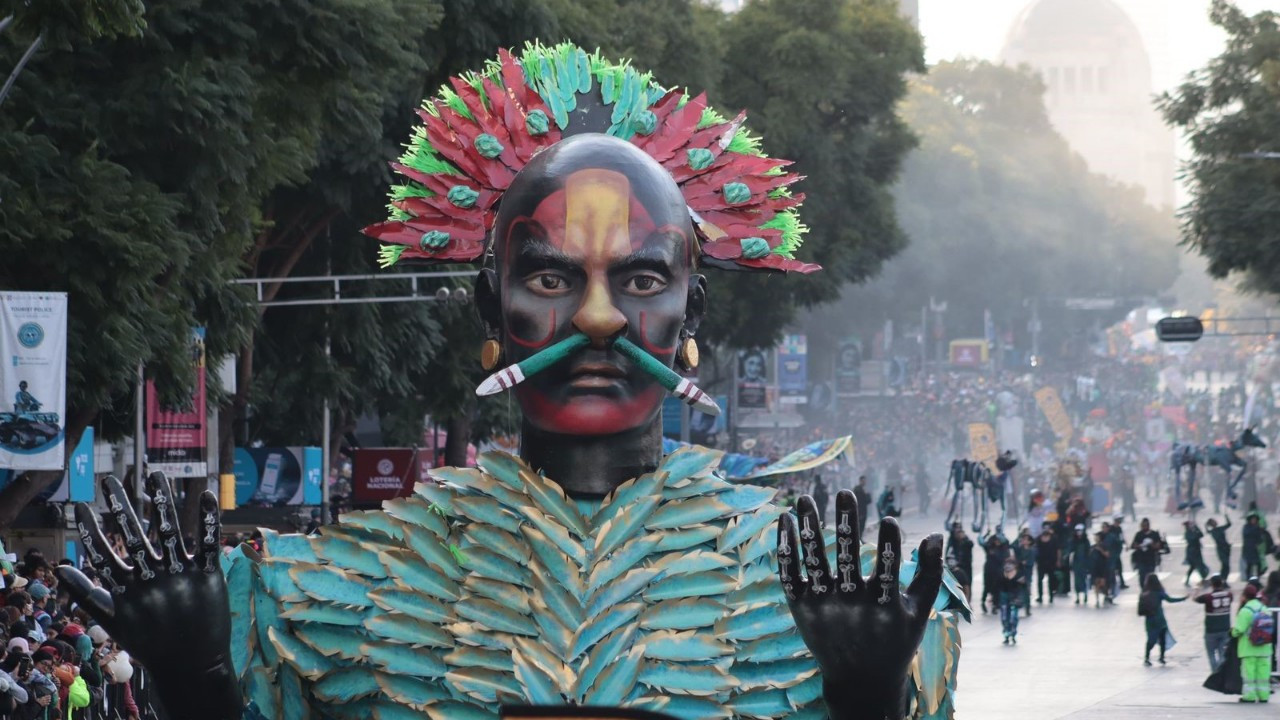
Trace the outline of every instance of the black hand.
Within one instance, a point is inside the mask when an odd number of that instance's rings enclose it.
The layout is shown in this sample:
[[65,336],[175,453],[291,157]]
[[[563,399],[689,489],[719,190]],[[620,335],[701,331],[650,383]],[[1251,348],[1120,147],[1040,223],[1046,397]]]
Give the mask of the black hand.
[[860,574],[857,500],[847,489],[837,494],[836,573],[832,578],[814,502],[806,495],[797,502],[798,524],[789,512],[778,519],[778,558],[780,579],[798,630],[822,671],[825,698],[832,720],[899,720],[905,716],[905,692],[908,669],[921,640],[942,580],[942,535],[933,533],[920,544],[918,571],[905,596],[900,591],[898,577],[902,557],[900,529],[891,517],[881,521],[875,570],[866,580]]
[[81,572],[66,565],[56,569],[74,599],[150,672],[171,716],[204,720],[240,719],[243,707],[229,656],[230,616],[226,586],[219,564],[219,526],[217,501],[209,491],[200,496],[202,524],[196,556],[187,555],[169,482],[161,473],[154,473],[147,479],[156,514],[151,526],[157,530],[159,553],[148,540],[118,479],[109,476],[102,484],[114,525],[124,538],[128,559],[122,559],[112,551],[101,530],[95,513],[83,503],[75,506],[77,528],[90,564],[98,571],[103,587],[95,587]]

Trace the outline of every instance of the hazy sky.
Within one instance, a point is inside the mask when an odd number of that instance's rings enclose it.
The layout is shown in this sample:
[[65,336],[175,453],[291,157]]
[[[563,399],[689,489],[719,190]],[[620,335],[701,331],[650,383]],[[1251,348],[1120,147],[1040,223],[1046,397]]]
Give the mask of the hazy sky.
[[[1129,14],[1141,32],[1152,62],[1154,89],[1158,91],[1174,86],[1190,71],[1201,66],[1221,51],[1224,35],[1207,20],[1210,0],[1113,0]],[[927,58],[930,63],[962,56],[997,59],[1009,28],[1022,9],[1032,4],[1033,0],[920,0],[921,31],[925,39]],[[1268,9],[1280,10],[1280,0],[1237,0],[1237,4],[1248,13]]]

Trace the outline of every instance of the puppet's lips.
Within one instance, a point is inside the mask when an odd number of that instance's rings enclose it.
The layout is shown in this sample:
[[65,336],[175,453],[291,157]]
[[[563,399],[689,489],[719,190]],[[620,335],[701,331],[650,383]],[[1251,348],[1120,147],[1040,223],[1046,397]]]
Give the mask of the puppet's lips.
[[577,388],[603,388],[612,386],[625,377],[625,373],[615,365],[604,363],[586,363],[573,368],[570,374],[570,385]]

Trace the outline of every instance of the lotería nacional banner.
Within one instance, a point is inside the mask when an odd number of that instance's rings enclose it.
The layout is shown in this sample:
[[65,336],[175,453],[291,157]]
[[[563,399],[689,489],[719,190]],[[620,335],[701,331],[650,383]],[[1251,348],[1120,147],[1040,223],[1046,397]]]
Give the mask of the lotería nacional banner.
[[146,429],[147,465],[149,470],[162,472],[171,478],[204,477],[207,473],[206,449],[207,443],[205,329],[199,327],[193,331],[191,357],[195,373],[195,384],[186,408],[174,409],[161,407],[154,383],[149,380],[146,385]]
[[1034,393],[1038,405],[1063,448],[1069,444],[1074,432],[1071,420],[1065,409],[1055,388],[1047,386],[1041,388]]
[[62,470],[65,466],[64,430],[65,425],[67,326],[67,297],[65,293],[11,292],[0,292],[0,442],[0,467],[16,471],[31,470]]
[[999,454],[994,427],[987,423],[969,423],[968,429],[971,457],[987,466],[993,473],[997,472],[996,461]]
[[838,458],[847,451],[852,455],[852,436],[844,436],[839,438],[816,441],[805,446],[772,463],[751,472],[745,479],[753,479],[786,473],[799,472],[821,466]]

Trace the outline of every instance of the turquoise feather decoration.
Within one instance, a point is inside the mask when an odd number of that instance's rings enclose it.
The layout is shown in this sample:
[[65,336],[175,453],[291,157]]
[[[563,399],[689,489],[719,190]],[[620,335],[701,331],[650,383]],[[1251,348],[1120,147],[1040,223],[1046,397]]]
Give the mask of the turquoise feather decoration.
[[434,704],[428,707],[426,711],[430,720],[499,720],[499,716],[494,712],[469,703],[455,702],[444,702]]
[[644,526],[650,530],[673,529],[711,521],[732,514],[732,509],[718,500],[716,496],[709,496],[668,502],[652,514]]
[[315,680],[336,669],[338,665],[334,660],[318,652],[288,632],[280,632],[271,627],[268,631],[268,638],[283,661],[288,663],[301,676],[308,679]]
[[671,554],[654,565],[662,569],[665,576],[672,576],[685,575],[726,568],[735,564],[733,560],[725,555],[709,551],[702,550],[686,553],[681,555]]
[[273,558],[280,559],[300,560],[307,562],[316,562],[317,559],[312,549],[307,536],[294,534],[283,535],[268,528],[262,528],[263,537],[262,542],[264,553]]
[[722,531],[717,527],[710,525],[703,525],[685,529],[675,529],[665,530],[652,534],[660,538],[656,551],[660,552],[673,552],[693,548],[708,542],[720,536]]
[[773,688],[748,691],[731,701],[730,706],[736,714],[758,718],[775,718],[787,715],[794,709],[785,690]]
[[636,534],[642,530],[644,525],[661,501],[660,497],[655,495],[646,495],[637,498],[622,512],[617,513],[608,519],[600,526],[592,552],[592,557],[598,561],[606,556],[625,542],[637,539]]
[[810,658],[798,658],[796,659],[764,663],[736,662],[730,670],[742,689],[747,690],[764,687],[792,687],[817,674],[817,667]]
[[449,534],[447,521],[444,515],[431,508],[430,504],[417,498],[398,498],[383,502],[384,510],[387,514],[405,524],[422,528],[439,538],[447,538]]
[[530,551],[511,534],[492,526],[477,524],[469,524],[463,531],[463,541],[461,545],[465,555],[466,548],[473,545],[487,548],[518,564],[526,564],[530,557]]
[[505,672],[514,672],[512,653],[505,649],[496,649],[476,647],[464,645],[456,648],[442,657],[449,666],[460,667],[480,667]]
[[451,505],[456,514],[464,517],[473,522],[492,525],[511,533],[518,533],[521,525],[520,520],[497,501],[489,498],[481,497],[456,497],[451,500]]
[[637,631],[635,625],[627,625],[616,629],[598,642],[588,655],[583,665],[573,689],[573,696],[580,701],[587,690],[593,687],[602,672],[615,658],[631,650]]
[[386,572],[382,565],[378,562],[375,549],[331,531],[325,534],[311,536],[309,540],[317,557],[332,564],[355,571],[363,575],[374,578],[386,578]]
[[667,713],[679,718],[686,718],[702,720],[726,720],[734,715],[732,709],[712,699],[690,696],[675,695],[663,699],[667,700],[658,711]]
[[502,606],[490,599],[477,597],[465,597],[454,604],[458,617],[480,623],[493,630],[519,635],[537,635],[537,629],[528,617]]
[[445,677],[450,684],[466,695],[486,703],[505,702],[517,702],[523,699],[523,692],[512,675],[479,668],[459,668],[448,672]]
[[310,709],[303,695],[301,679],[288,665],[279,667],[277,674],[277,682],[280,688],[280,699],[281,717],[285,720],[308,720],[311,716]]
[[611,607],[641,590],[662,573],[662,570],[656,567],[639,567],[629,571],[616,581],[611,583],[597,591],[588,601],[587,614],[595,615]]
[[[431,566],[437,573],[442,574],[453,580],[460,580],[463,576],[455,556],[450,549],[450,542],[437,536],[433,533],[417,526],[406,526],[404,530],[405,542],[421,561]],[[395,576],[393,570],[390,575]]]
[[400,642],[418,647],[453,648],[453,638],[437,624],[423,621],[406,615],[392,614],[377,614],[367,618],[364,627],[369,633],[377,637],[394,642]]
[[466,551],[461,564],[465,569],[491,579],[518,585],[527,586],[529,582],[529,572],[527,568],[511,561],[486,548],[472,547]]
[[747,585],[740,579],[737,589],[727,594],[725,598],[726,604],[731,608],[736,609],[743,606],[777,602],[779,596],[776,578],[767,578]]
[[634,647],[628,652],[618,657],[607,666],[583,697],[584,703],[592,705],[619,705],[625,700],[635,686],[640,675],[644,654],[643,647]]
[[686,575],[677,575],[673,577],[667,577],[652,584],[642,592],[645,601],[654,602],[661,600],[708,596],[719,597],[733,591],[738,585],[737,578],[721,571],[707,571]]
[[642,640],[645,656],[652,659],[667,661],[688,661],[697,662],[732,654],[734,650],[731,644],[705,634],[694,631],[677,632],[664,631],[652,633]]
[[356,610],[348,607],[319,602],[310,602],[292,605],[279,614],[281,618],[293,622],[308,622],[350,627],[361,627],[368,616],[367,610]]
[[[372,511],[345,512],[342,517],[342,527],[357,529],[369,534],[376,534],[381,535],[388,539],[395,540],[401,539],[401,526],[395,522],[393,518],[384,512]],[[329,535],[330,525],[321,530],[322,535]]]
[[730,676],[718,667],[710,665],[689,665],[658,661],[648,661],[645,665],[638,679],[642,684],[670,693],[709,696],[736,684],[735,678]]
[[[378,674],[377,681],[379,688],[384,695],[398,703],[409,706],[416,710],[420,710],[431,703],[449,699],[450,695],[439,682],[430,682],[402,675],[384,674]],[[421,715],[414,714],[415,719]]]
[[372,584],[328,566],[301,563],[297,563],[288,573],[302,592],[313,599],[359,607],[368,607],[373,605],[368,593],[373,589]]
[[531,588],[535,602],[539,601],[552,615],[564,619],[567,624],[574,627],[579,626],[584,622],[585,612],[580,602],[574,598],[559,584],[549,580],[544,574],[535,572],[531,576]]
[[251,597],[253,581],[252,561],[244,555],[241,548],[235,548],[224,565],[224,571],[228,597],[231,601],[231,658],[237,677],[243,677],[251,659],[254,636]]
[[654,534],[645,534],[631,539],[606,558],[597,559],[588,580],[587,591],[593,593],[602,587],[612,582],[641,563],[645,559],[655,552],[661,540]]
[[730,615],[717,621],[715,625],[717,636],[736,641],[744,641],[755,640],[768,635],[784,632],[795,626],[787,607],[779,605],[767,605],[754,608],[748,607],[737,610]]
[[362,654],[375,665],[382,668],[387,672],[423,678],[433,678],[442,677],[448,671],[439,651],[393,643],[379,642],[366,642],[361,647]]
[[816,702],[822,697],[822,679],[820,675],[813,675],[799,684],[787,689],[787,696],[793,706],[797,707]]
[[390,550],[378,554],[379,559],[387,569],[392,577],[396,577],[404,587],[414,589],[445,601],[456,601],[461,595],[458,583],[423,562],[418,555],[402,550]]
[[727,524],[724,531],[717,539],[717,552],[724,553],[737,548],[741,545],[767,531],[772,530],[777,519],[783,512],[782,508],[770,507],[748,514],[741,515],[735,518]]
[[552,520],[538,510],[532,507],[525,507],[524,511],[526,519],[539,530],[562,552],[580,567],[587,563],[587,553],[582,544],[572,538],[568,529],[559,523]]
[[807,653],[807,648],[798,632],[792,630],[787,632],[768,636],[748,643],[741,647],[736,657],[740,661],[747,662],[762,663],[799,658]]
[[[397,612],[426,622],[437,623],[447,623],[456,621],[456,616],[450,607],[439,600],[416,590],[400,588],[385,588],[371,592],[370,597],[377,607],[390,612]],[[360,624],[364,624],[362,618]]]
[[[279,631],[286,630],[285,622],[279,616],[279,604],[268,595],[259,578],[253,585],[252,599],[254,626],[256,633],[255,647],[269,665],[274,666],[279,664],[279,657],[269,639],[269,631],[274,628]],[[255,570],[261,567],[260,563]]]
[[344,668],[328,675],[312,685],[311,691],[319,698],[333,702],[347,702],[377,693],[380,689],[377,674],[367,669],[361,668]]
[[475,575],[466,578],[463,584],[464,590],[477,597],[493,601],[504,608],[526,617],[531,612],[530,599],[523,588],[512,584]]
[[609,607],[604,613],[597,616],[592,620],[579,627],[567,654],[567,659],[573,660],[577,658],[602,639],[619,628],[637,618],[643,609],[643,603],[629,602],[616,604]]
[[659,471],[644,474],[623,483],[613,490],[606,498],[592,518],[592,524],[597,527],[595,556],[598,557],[608,550],[599,548],[608,533],[606,526],[617,517],[631,512],[632,506],[641,499],[659,496],[669,477],[668,473]]
[[304,602],[309,599],[304,592],[297,586],[289,572],[295,567],[294,561],[272,558],[265,558],[254,566],[254,570],[264,591],[277,601],[291,603]]
[[651,605],[640,614],[640,627],[653,630],[685,630],[711,626],[728,612],[723,604],[709,599],[666,600]]
[[353,632],[348,628],[337,627],[318,624],[304,624],[293,626],[292,632],[296,637],[316,651],[328,657],[336,657],[348,660],[358,660],[363,653],[363,647],[368,638],[361,632]]

